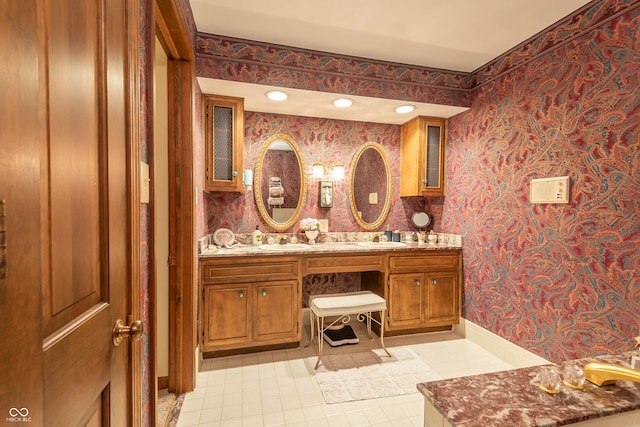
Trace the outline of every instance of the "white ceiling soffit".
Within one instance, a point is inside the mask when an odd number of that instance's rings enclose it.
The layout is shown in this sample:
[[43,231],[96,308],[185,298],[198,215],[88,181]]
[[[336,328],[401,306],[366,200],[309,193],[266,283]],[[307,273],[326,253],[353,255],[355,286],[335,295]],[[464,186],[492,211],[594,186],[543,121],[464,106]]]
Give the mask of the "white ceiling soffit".
[[378,0],[325,0],[321,2],[293,0],[243,0],[232,2],[228,0],[190,0],[197,28],[201,32],[373,59],[466,72],[473,71],[586,4],[589,0],[408,0],[400,1]]
[[[203,93],[207,93],[244,98],[244,109],[248,111],[326,118],[340,120],[348,120],[392,124],[401,124],[418,115],[448,118],[469,108],[413,102],[349,95],[342,96],[338,94],[269,86],[198,77],[198,82]],[[275,89],[283,91],[289,94],[287,100],[278,102],[269,100],[265,95],[267,91]],[[333,101],[344,96],[354,101],[353,105],[348,108],[338,108],[333,106]],[[395,113],[395,107],[408,104],[417,107],[413,112],[406,114]]]

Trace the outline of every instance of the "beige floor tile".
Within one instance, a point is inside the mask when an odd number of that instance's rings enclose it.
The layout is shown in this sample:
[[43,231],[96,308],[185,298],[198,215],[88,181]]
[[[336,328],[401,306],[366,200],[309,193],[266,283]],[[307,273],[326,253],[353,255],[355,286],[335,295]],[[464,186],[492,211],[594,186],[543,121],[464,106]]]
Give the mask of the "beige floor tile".
[[[216,358],[204,360],[196,379],[197,389],[186,396],[177,427],[248,426],[329,426],[333,427],[350,426],[421,426],[423,422],[423,396],[419,393],[385,398],[335,404],[326,404],[319,387],[313,377],[313,366],[304,360],[316,356],[316,347],[309,347]],[[389,337],[385,339],[386,347],[409,346],[433,369],[445,378],[511,369],[511,366],[477,345],[450,332]],[[323,355],[341,353],[358,352],[379,347],[378,339],[369,340],[360,324],[353,327],[361,339],[360,344],[335,348],[325,345]],[[304,331],[302,345],[306,344],[308,331]]]

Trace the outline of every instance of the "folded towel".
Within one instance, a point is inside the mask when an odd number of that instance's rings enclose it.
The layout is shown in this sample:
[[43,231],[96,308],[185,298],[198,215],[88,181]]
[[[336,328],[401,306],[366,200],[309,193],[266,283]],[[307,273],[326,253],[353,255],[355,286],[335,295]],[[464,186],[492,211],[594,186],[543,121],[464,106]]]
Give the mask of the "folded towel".
[[277,186],[279,187],[270,187],[269,191],[269,195],[274,197],[283,196],[284,194],[284,188],[281,186]]

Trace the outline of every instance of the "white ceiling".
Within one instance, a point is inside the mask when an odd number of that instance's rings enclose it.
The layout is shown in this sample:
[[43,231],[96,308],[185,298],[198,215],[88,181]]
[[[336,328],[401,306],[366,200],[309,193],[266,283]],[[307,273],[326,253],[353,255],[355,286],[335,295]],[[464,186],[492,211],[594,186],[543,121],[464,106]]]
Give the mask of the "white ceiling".
[[[407,0],[401,1],[379,0],[324,0],[320,2],[300,0],[240,0],[233,2],[226,0],[190,0],[197,29],[202,32],[353,56],[465,72],[472,72],[586,4],[589,0]],[[318,93],[286,89],[297,101],[275,107],[262,100],[267,87],[252,85],[232,94],[221,91],[237,90],[224,82],[208,79],[199,79],[203,91],[227,95],[244,96],[246,110],[390,123],[398,123],[398,118],[387,113],[393,110],[393,101],[368,99],[354,118],[349,109],[336,111],[333,106],[313,108],[307,105]],[[438,113],[433,105],[412,103],[422,109],[416,114],[448,117],[461,111],[448,110]],[[367,98],[349,96],[356,101],[352,110]],[[410,116],[402,116],[400,123],[408,120]],[[327,100],[317,99],[318,106]],[[330,101],[336,98],[330,93]]]

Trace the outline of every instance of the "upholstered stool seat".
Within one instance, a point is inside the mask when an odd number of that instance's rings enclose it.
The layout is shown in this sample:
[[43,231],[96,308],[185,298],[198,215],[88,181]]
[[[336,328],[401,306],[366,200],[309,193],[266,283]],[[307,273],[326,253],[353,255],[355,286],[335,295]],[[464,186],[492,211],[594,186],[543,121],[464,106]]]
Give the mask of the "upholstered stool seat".
[[[386,303],[385,299],[369,291],[319,295],[311,296],[309,301],[310,311],[310,340],[308,345],[315,340],[317,334],[318,358],[314,369],[318,369],[321,359],[325,331],[340,323],[344,324],[349,322],[352,315],[357,315],[358,321],[366,321],[368,334],[371,339],[371,321],[377,323],[380,327],[380,343],[385,352],[390,355],[384,344],[384,316],[386,309]],[[336,317],[336,319],[325,325],[325,317]],[[377,311],[380,315],[379,321],[371,315]]]

